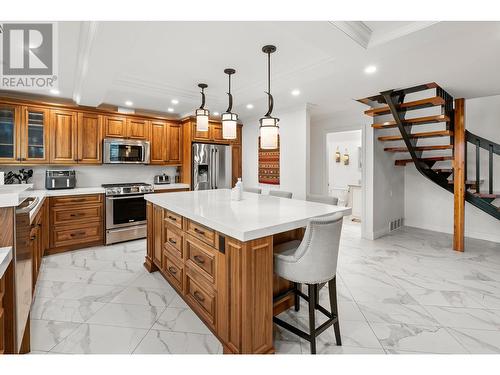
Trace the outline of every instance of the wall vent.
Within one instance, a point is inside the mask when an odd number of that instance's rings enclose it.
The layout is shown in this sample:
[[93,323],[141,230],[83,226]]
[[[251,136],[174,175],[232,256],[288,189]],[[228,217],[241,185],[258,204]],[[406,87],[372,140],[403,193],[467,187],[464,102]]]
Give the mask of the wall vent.
[[390,222],[390,231],[396,230],[402,226],[403,226],[403,218],[399,218]]

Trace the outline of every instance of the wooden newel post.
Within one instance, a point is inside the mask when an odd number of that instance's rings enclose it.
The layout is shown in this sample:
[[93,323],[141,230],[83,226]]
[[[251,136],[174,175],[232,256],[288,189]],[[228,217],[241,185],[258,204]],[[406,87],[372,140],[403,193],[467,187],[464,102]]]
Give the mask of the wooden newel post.
[[466,166],[465,162],[466,158],[465,135],[465,100],[461,98],[455,100],[454,125],[454,153],[453,168],[454,190],[454,225],[453,248],[456,251],[464,252],[464,226],[465,204],[465,187]]

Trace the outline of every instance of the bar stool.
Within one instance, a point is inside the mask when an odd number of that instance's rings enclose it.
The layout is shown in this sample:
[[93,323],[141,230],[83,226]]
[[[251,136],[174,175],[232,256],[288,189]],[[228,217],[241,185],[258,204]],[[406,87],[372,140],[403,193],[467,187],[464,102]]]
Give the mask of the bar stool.
[[[302,241],[290,241],[276,246],[274,258],[274,272],[279,276],[294,283],[294,287],[275,297],[275,302],[292,293],[295,297],[295,310],[299,311],[300,296],[309,303],[309,334],[276,317],[272,318],[276,324],[310,342],[311,355],[316,353],[316,337],[333,324],[337,346],[341,345],[340,326],[339,328],[336,288],[336,272],[343,215],[339,213],[329,216],[309,220],[304,236]],[[319,305],[318,290],[318,285],[328,282],[330,304],[331,312]],[[327,321],[316,328],[315,313],[316,309],[328,317]],[[300,289],[299,284],[308,284],[308,295],[303,294]]]
[[338,199],[337,197],[318,195],[314,195],[308,194],[306,198],[307,202],[308,201],[333,205],[338,205]]
[[269,193],[269,195],[278,197],[291,199],[292,197],[292,192],[277,190],[270,190]]
[[253,193],[260,194],[262,193],[262,189],[261,188],[245,187],[244,190],[245,192],[249,192]]

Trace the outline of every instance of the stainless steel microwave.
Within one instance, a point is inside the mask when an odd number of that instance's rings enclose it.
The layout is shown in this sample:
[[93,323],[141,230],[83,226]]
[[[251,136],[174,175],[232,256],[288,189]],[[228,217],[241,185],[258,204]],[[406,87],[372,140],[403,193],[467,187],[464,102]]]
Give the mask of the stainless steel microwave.
[[105,164],[149,164],[150,160],[150,145],[148,141],[138,140],[105,138],[103,144],[103,156]]

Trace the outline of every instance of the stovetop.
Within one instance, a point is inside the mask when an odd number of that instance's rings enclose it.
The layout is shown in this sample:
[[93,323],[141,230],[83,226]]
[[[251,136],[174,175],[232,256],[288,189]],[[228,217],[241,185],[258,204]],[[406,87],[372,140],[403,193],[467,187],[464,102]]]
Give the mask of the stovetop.
[[106,184],[101,185],[105,188],[105,195],[108,196],[122,195],[141,194],[152,193],[154,190],[153,185],[141,182],[137,183],[128,183]]
[[140,186],[149,186],[152,184],[148,184],[143,182],[139,182],[135,183],[123,183],[105,184],[100,185],[105,188],[120,187]]

